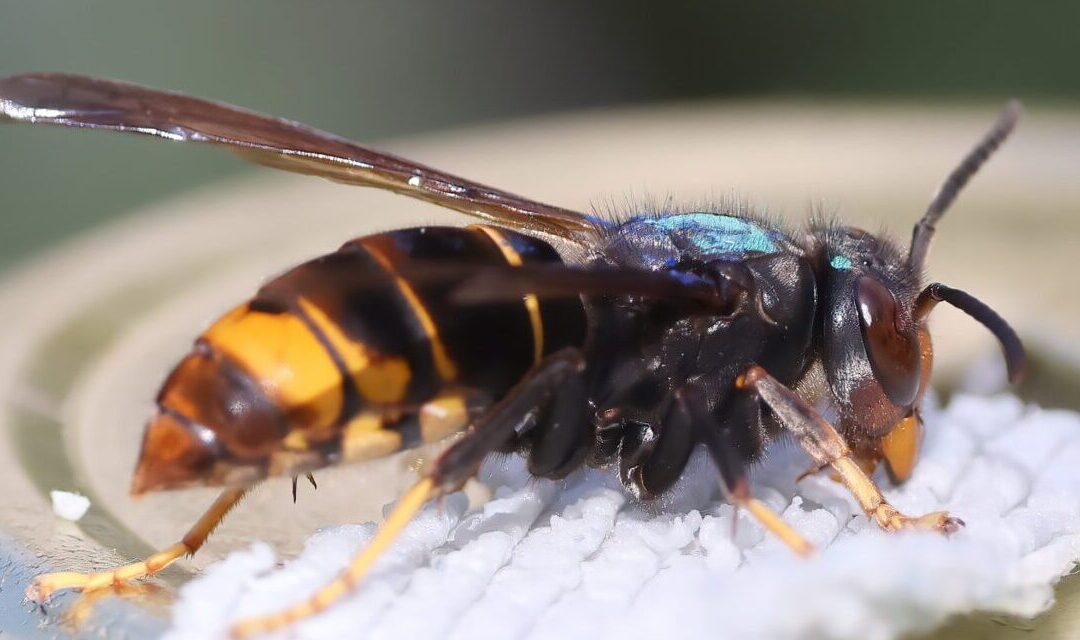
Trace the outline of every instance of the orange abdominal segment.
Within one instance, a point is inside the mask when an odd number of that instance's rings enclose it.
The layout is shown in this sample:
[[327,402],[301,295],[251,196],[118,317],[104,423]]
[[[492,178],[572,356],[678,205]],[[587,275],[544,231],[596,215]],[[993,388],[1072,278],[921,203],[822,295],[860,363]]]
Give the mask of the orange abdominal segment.
[[401,402],[405,396],[411,377],[411,370],[406,358],[398,356],[384,356],[374,353],[364,344],[346,336],[336,323],[321,309],[304,298],[300,298],[298,304],[308,319],[318,329],[341,360],[346,370],[351,373],[355,385],[362,398],[373,404],[391,404]]
[[135,496],[159,488],[194,484],[213,467],[215,455],[214,449],[201,440],[185,425],[179,422],[172,415],[164,414],[152,422],[145,432],[141,455],[133,477],[131,491]]
[[245,304],[227,314],[211,326],[203,336],[208,344],[237,364],[275,400],[284,412],[306,428],[318,430],[330,428],[341,414],[343,403],[341,373],[326,350],[303,320],[290,312],[268,313],[251,309]]
[[157,398],[158,413],[150,419],[134,490],[144,491],[202,484],[244,486],[270,476],[295,476],[338,463],[368,460],[443,439],[465,430],[478,413],[502,395],[547,353],[584,342],[586,318],[581,298],[532,295],[478,305],[460,304],[452,297],[453,283],[430,281],[407,265],[412,261],[499,267],[561,262],[556,250],[544,243],[503,229],[433,227],[383,233],[351,241],[337,251],[299,265],[264,284],[250,301],[231,310],[209,327],[170,375]]

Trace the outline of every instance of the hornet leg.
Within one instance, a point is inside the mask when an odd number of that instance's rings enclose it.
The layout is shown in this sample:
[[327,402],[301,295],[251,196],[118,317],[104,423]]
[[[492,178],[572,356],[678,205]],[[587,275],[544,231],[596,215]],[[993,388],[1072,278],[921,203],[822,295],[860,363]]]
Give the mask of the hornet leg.
[[36,577],[28,588],[26,594],[28,598],[37,602],[44,602],[56,591],[64,589],[91,591],[142,578],[159,572],[181,557],[194,554],[229,512],[247,492],[249,488],[226,489],[185,535],[181,541],[151,555],[144,560],[119,567],[110,571],[88,574],[73,572],[65,572],[46,574]]
[[579,373],[566,377],[548,404],[547,410],[541,413],[540,419],[528,434],[531,444],[528,456],[528,469],[532,476],[553,479],[561,479],[580,466],[584,458],[589,453],[588,441],[591,434],[590,429],[587,383],[583,374]]
[[442,453],[433,466],[433,470],[404,494],[371,541],[334,580],[300,603],[274,614],[240,621],[231,630],[233,638],[242,638],[279,629],[323,611],[353,591],[377,560],[429,499],[447,494],[458,489],[477,472],[481,463],[488,454],[496,450],[514,435],[516,427],[529,415],[547,403],[558,388],[568,379],[580,374],[584,367],[584,360],[579,350],[568,348],[551,355],[542,362],[502,400],[483,413],[466,435]]
[[904,515],[886,501],[878,488],[854,459],[846,443],[834,427],[821,417],[817,411],[796,394],[767,373],[762,367],[756,365],[749,368],[737,381],[737,387],[754,391],[775,414],[786,429],[793,433],[801,445],[817,464],[831,465],[866,513],[884,529],[892,531],[907,528],[930,530],[952,533],[963,525],[962,521],[943,512],[936,512],[916,517]]
[[745,464],[741,458],[728,430],[723,428],[709,410],[705,397],[697,387],[689,386],[678,390],[675,395],[675,408],[672,412],[672,419],[684,421],[697,428],[698,436],[708,449],[720,471],[722,488],[731,502],[739,507],[744,508],[768,530],[775,535],[798,555],[806,556],[813,552],[813,546],[785,522],[765,504],[751,495],[745,473]]

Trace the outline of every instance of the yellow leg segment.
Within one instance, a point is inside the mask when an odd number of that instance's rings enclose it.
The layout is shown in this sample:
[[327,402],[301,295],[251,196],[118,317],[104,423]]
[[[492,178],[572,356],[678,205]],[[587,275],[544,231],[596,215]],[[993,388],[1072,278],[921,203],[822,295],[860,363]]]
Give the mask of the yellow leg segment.
[[323,611],[353,591],[372,566],[423,506],[436,492],[436,485],[430,477],[421,480],[405,493],[372,540],[335,579],[306,600],[275,614],[242,620],[231,628],[232,638],[246,638],[253,635],[277,630]]
[[780,516],[759,500],[754,498],[749,498],[738,501],[738,505],[743,507],[769,531],[775,535],[797,554],[804,557],[811,555],[814,551],[814,546],[782,520]]
[[885,530],[892,531],[908,528],[937,531],[945,533],[953,533],[963,526],[963,521],[958,518],[952,517],[946,512],[935,512],[916,517],[906,516],[886,501],[878,488],[857,463],[849,456],[844,456],[831,463],[841,480],[848,488],[867,514],[871,517]]
[[245,488],[225,490],[186,534],[181,541],[151,555],[144,560],[126,565],[110,571],[89,574],[73,572],[60,572],[38,576],[27,589],[26,594],[28,598],[37,602],[44,602],[57,590],[70,589],[91,591],[129,582],[159,572],[181,557],[195,553],[232,508],[238,503],[249,490]]
[[836,428],[822,417],[812,405],[771,376],[761,366],[753,365],[736,382],[738,388],[751,388],[780,418],[785,427],[792,431],[803,448],[815,461],[831,465],[841,480],[854,495],[866,514],[873,518],[883,529],[892,531],[907,528],[914,528],[951,533],[963,526],[963,522],[943,512],[936,512],[917,517],[906,516],[889,504],[868,475],[855,459],[848,445]]
[[[872,476],[880,462],[880,456],[875,456],[868,454],[862,455],[853,455],[852,459],[868,476]],[[831,465],[825,462],[815,462],[807,469],[796,478],[796,483],[800,482],[804,479],[818,474]],[[828,475],[830,480],[838,483],[842,482],[841,476],[835,470]]]

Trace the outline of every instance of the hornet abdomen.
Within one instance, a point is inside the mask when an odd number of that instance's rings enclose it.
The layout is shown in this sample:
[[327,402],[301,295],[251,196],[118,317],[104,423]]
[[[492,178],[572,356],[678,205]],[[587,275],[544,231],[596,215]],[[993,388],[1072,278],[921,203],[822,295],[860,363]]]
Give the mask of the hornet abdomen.
[[369,459],[442,438],[464,428],[475,413],[499,398],[546,354],[584,343],[587,325],[581,298],[526,296],[516,300],[463,305],[453,302],[454,279],[410,277],[410,260],[452,268],[475,265],[497,266],[562,262],[549,243],[514,232],[485,226],[412,228],[353,239],[335,252],[296,267],[264,285],[252,300],[226,313],[201,335],[192,351],[172,372],[158,396],[158,414],[147,427],[132,492],[195,485],[247,484],[265,476],[293,475],[339,462]]

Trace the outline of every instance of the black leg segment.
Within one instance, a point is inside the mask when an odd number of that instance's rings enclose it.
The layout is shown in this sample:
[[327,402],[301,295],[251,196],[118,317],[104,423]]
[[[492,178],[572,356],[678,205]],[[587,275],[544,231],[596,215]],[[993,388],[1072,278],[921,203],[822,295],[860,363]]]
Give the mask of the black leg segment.
[[685,386],[676,392],[672,413],[692,426],[698,439],[705,445],[718,469],[721,476],[721,486],[729,500],[740,495],[747,495],[745,462],[739,452],[730,430],[723,427],[709,410],[704,392],[696,386]]
[[567,380],[580,377],[585,368],[585,359],[578,348],[566,348],[547,357],[539,364],[500,401],[491,407],[481,415],[466,436],[444,451],[436,461],[431,478],[440,491],[452,491],[459,487],[476,472],[485,457],[490,453],[497,450],[515,435],[517,427],[532,414],[545,407],[553,395]]
[[666,492],[680,477],[697,441],[692,417],[676,401],[671,403],[661,423],[651,428],[642,426],[635,432],[628,428],[620,468],[620,474],[624,482],[640,499],[652,499]]
[[807,555],[813,552],[813,546],[787,524],[765,504],[751,495],[743,461],[730,434],[709,411],[704,392],[695,386],[686,386],[676,392],[676,405],[680,407],[678,411],[688,417],[695,426],[700,439],[706,444],[721,474],[721,485],[730,501],[734,504],[745,509],[766,528],[799,555]]
[[528,434],[532,444],[528,456],[528,469],[533,476],[557,479],[563,477],[577,467],[588,451],[590,434],[588,417],[589,409],[585,375],[580,371],[569,376],[556,391],[540,421]]

